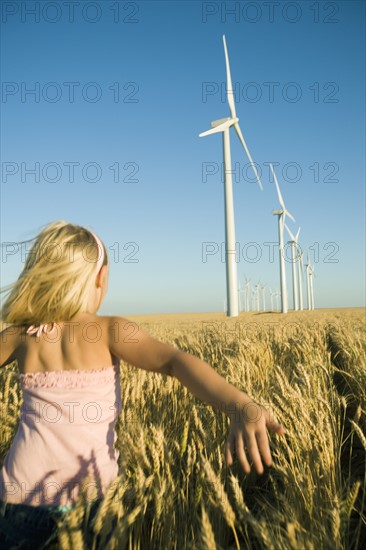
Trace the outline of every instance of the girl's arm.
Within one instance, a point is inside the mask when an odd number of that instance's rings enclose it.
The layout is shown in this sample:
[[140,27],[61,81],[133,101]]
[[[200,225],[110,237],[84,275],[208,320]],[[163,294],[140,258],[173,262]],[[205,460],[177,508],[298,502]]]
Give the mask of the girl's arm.
[[280,434],[285,434],[285,429],[271,417],[267,410],[253,401],[249,396],[229,383],[221,376],[207,363],[192,355],[156,340],[140,329],[137,324],[122,317],[111,317],[109,324],[109,339],[110,349],[113,354],[130,364],[142,369],[175,377],[198,398],[226,413],[230,417],[231,425],[226,444],[226,461],[230,466],[233,461],[233,456],[234,449],[245,472],[249,473],[250,467],[244,449],[245,443],[258,473],[262,473],[263,469],[260,453],[267,465],[271,466],[271,458],[266,428]]
[[262,457],[266,465],[270,466],[272,462],[266,428],[275,433],[285,434],[285,430],[265,408],[257,403],[246,394],[229,383],[205,362],[192,355],[180,351],[172,359],[171,375],[175,377],[196,396],[224,412],[230,417],[231,423],[229,432],[226,442],[226,450],[225,457],[228,465],[232,465],[234,450],[243,469],[246,473],[250,473],[250,466],[244,448],[246,446],[256,469],[259,474],[263,473]]

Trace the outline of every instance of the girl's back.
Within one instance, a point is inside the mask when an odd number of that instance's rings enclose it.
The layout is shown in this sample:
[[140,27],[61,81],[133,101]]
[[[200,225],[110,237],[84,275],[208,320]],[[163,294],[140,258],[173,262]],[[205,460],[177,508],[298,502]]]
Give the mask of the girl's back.
[[33,505],[72,505],[79,495],[82,481],[87,475],[91,475],[87,488],[87,494],[90,499],[100,498],[108,485],[118,474],[117,458],[119,452],[114,448],[115,438],[115,425],[121,406],[119,371],[119,359],[111,354],[108,347],[108,318],[82,313],[66,323],[57,323],[52,333],[26,334],[26,327],[18,327],[10,338],[16,338],[18,343],[16,356],[23,397],[19,425],[10,449],[5,458],[0,475],[0,499],[8,502]]
[[[85,371],[97,369],[112,365],[113,357],[108,346],[108,328],[109,318],[86,313],[76,314],[69,322],[57,322],[53,332],[43,333],[39,336],[25,333],[28,327],[17,327],[17,338],[19,343],[17,355],[18,368],[20,373],[30,373],[42,371],[72,371],[76,370]],[[15,331],[13,327],[11,332]]]

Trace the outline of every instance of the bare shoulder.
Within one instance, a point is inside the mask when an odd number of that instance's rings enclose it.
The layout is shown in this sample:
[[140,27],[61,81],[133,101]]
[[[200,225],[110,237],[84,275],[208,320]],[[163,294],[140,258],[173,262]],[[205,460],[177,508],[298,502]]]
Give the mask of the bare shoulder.
[[134,343],[138,342],[137,334],[138,335],[144,334],[140,329],[139,325],[135,322],[128,319],[122,316],[109,316],[104,318],[105,320],[106,326],[108,333],[109,341],[114,343],[121,342],[129,342]]
[[121,316],[111,316],[91,315],[91,314],[82,318],[82,330],[86,331],[87,330],[91,332],[94,330],[98,331],[105,341],[110,343],[125,342],[136,343],[138,340],[133,336],[138,334],[141,338],[142,333],[137,323]]
[[110,316],[108,324],[108,343],[111,353],[116,357],[131,365],[141,369],[167,375],[172,375],[172,358],[180,351],[175,348],[156,339],[140,328],[139,324],[124,317],[118,316]]

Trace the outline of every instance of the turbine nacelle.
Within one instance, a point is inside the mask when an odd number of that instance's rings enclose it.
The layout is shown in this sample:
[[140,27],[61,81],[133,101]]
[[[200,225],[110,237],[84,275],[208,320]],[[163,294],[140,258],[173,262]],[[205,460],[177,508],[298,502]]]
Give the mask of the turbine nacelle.
[[229,61],[225,37],[225,35],[223,35],[224,50],[227,76],[227,99],[231,114],[231,117],[218,120],[211,122],[211,129],[199,134],[199,137],[202,137],[224,131],[232,126],[234,126],[236,133],[247,155],[256,177],[256,178],[261,190],[263,190],[263,188],[257,169],[253,161],[238,123],[239,119],[236,115],[235,101],[234,101],[231,76]]
[[300,226],[297,232],[296,236],[294,236],[289,228],[285,222],[284,226],[285,224],[286,229],[290,236],[290,239],[292,239],[288,242],[293,243],[296,245],[298,244],[298,239],[300,232],[301,228]]
[[203,137],[209,135],[220,132],[222,132],[234,125],[237,124],[238,118],[234,118],[226,117],[228,118],[224,118],[216,120],[212,122],[211,123],[211,129],[206,131],[199,134],[199,137]]
[[222,124],[231,120],[233,124],[236,122],[238,122],[240,120],[236,117],[227,117],[219,119],[211,122],[211,127],[213,128],[221,125]]
[[272,163],[270,163],[270,167],[273,175],[277,191],[279,202],[282,209],[281,214],[282,212],[285,216],[287,215],[291,220],[295,222],[295,220],[291,213],[286,209],[281,192],[279,186],[275,172],[273,168]]

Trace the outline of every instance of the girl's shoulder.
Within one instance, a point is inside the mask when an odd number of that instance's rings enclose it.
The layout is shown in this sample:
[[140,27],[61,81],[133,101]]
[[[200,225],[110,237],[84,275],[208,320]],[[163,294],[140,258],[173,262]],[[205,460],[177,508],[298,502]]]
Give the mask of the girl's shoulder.
[[[30,325],[18,324],[7,326],[0,327],[0,366],[2,365],[1,360],[2,356],[14,353],[27,341],[30,336],[27,332]],[[84,331],[90,329],[94,326],[96,330],[105,335],[108,335],[113,318],[112,316],[102,316],[88,313],[80,316],[78,315],[70,320],[61,323],[55,322],[55,324],[58,328],[62,329],[67,326],[74,331],[77,327]]]

